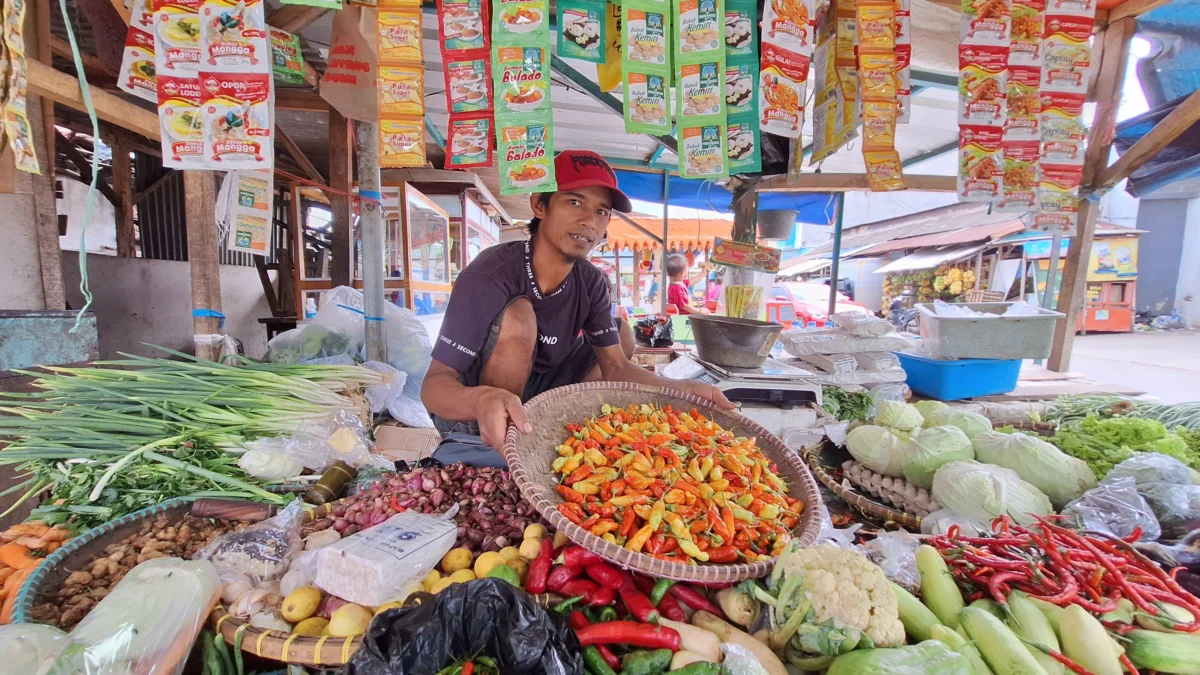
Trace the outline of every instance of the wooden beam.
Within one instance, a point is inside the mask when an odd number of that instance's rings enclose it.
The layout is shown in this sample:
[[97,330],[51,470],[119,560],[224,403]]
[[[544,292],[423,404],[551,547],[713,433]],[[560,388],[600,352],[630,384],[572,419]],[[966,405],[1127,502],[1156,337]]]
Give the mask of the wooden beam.
[[328,194],[331,217],[331,245],[330,276],[334,286],[349,285],[352,277],[353,256],[351,201],[347,195],[351,192],[353,177],[353,143],[350,122],[335,110],[331,110],[329,116],[329,165],[331,190]]
[[330,108],[329,104],[318,94],[307,89],[276,87],[274,92],[275,96],[275,108],[289,110],[327,112]]
[[1093,185],[1094,189],[1101,191],[1112,187],[1132,174],[1161,151],[1170,143],[1200,120],[1200,90],[1194,92],[1178,105],[1149,131],[1124,152],[1114,164],[1098,171]]
[[[60,244],[53,171],[53,157],[49,156],[43,122],[43,106],[50,102],[36,96],[28,96],[26,106],[35,152],[42,173],[32,176],[33,206],[45,308],[51,310],[66,310],[66,297],[62,274],[62,256]],[[27,60],[31,67],[37,61]]]
[[[759,182],[756,188],[756,192],[823,192],[864,191],[869,190],[866,174],[828,173],[811,173],[790,180],[786,175],[779,175],[766,178]],[[909,191],[955,192],[957,188],[957,178],[952,176],[918,175],[904,175],[904,183]]]
[[[55,130],[55,139],[62,144],[62,150],[67,157],[76,167],[83,182],[90,184],[93,176],[92,167],[92,162],[85,158],[75,145],[60,132]],[[110,201],[116,210],[121,210],[121,199],[110,185],[100,179],[96,179],[96,189]]]
[[[81,58],[85,72],[90,82],[93,77],[109,79],[113,77],[107,70],[101,60],[95,55],[81,51]],[[50,36],[49,41],[50,54],[69,60],[74,64],[74,56],[69,43],[61,38]]]
[[[1063,270],[1056,309],[1066,317],[1056,323],[1050,358],[1047,362],[1047,369],[1063,373],[1069,369],[1079,313],[1084,303],[1087,269],[1099,212],[1099,202],[1085,200],[1079,206],[1077,232],[1071,242]],[[1101,62],[1096,77],[1095,100],[1103,102],[1118,102],[1121,97],[1131,41],[1136,29],[1135,18],[1126,18],[1110,24],[1097,39],[1101,45]],[[1091,185],[1098,168],[1106,165],[1111,146],[1117,111],[1117,105],[1099,105],[1090,133],[1085,158],[1083,181],[1085,186]],[[1054,275],[1058,270],[1049,270]]]
[[303,5],[289,4],[271,12],[267,18],[267,23],[271,26],[289,33],[298,34],[305,28],[319,19],[330,10],[326,8]]
[[210,316],[194,316],[197,311],[218,313],[222,312],[219,260],[219,242],[215,215],[216,189],[213,173],[208,171],[190,171],[184,171],[185,210],[187,245],[191,284],[195,353],[197,357],[214,361],[218,359],[220,345],[208,336],[223,334],[222,321],[218,318]]
[[1168,3],[1171,0],[1127,0],[1108,11],[1108,19],[1109,23],[1115,23],[1120,20],[1125,18],[1136,17]]
[[324,184],[326,180],[315,167],[291,137],[284,131],[280,125],[276,124],[275,129],[275,136],[281,143],[297,164],[310,180]]
[[118,257],[136,257],[136,237],[134,217],[133,172],[130,149],[122,135],[117,135],[112,146],[112,188],[119,198],[119,204],[116,209],[116,243]]
[[125,7],[123,0],[109,0],[113,7],[125,22],[127,25],[130,21],[131,17],[131,13],[129,9]]
[[[157,114],[93,86],[91,94],[96,112],[99,118],[150,139],[160,140],[161,134]],[[29,60],[27,64],[29,92],[86,113],[78,79],[37,61]]]

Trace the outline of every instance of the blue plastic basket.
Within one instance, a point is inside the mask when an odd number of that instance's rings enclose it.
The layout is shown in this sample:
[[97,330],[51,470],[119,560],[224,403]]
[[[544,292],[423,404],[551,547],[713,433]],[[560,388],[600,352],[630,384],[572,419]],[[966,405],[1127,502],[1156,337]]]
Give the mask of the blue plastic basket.
[[1022,361],[1021,359],[1002,360],[981,359],[941,360],[897,352],[900,363],[906,374],[908,386],[917,394],[937,400],[948,401],[1007,393],[1016,388]]

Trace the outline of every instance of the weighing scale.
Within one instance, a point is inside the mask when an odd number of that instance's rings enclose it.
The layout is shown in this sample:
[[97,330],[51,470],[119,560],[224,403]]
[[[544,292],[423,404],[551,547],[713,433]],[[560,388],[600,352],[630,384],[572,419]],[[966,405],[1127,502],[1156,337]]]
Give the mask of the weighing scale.
[[660,374],[668,379],[695,380],[714,385],[724,393],[730,400],[741,403],[766,404],[789,409],[797,406],[822,405],[822,390],[820,385],[812,382],[813,373],[785,362],[769,358],[757,369],[726,367],[702,361],[692,355],[684,355],[661,369]]

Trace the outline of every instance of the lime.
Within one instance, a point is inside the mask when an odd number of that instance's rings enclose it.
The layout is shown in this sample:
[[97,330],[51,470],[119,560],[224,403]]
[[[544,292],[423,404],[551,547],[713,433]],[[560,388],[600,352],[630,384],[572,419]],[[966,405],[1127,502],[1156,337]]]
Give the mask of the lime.
[[490,578],[498,578],[503,580],[516,587],[520,587],[521,584],[518,573],[512,568],[504,564],[500,564],[492,567],[489,571],[486,576]]

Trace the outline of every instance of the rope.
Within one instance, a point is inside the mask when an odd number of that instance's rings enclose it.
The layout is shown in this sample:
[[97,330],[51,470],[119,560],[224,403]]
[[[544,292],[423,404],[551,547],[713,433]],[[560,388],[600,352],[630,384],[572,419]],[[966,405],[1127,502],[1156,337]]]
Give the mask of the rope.
[[[92,127],[93,142],[97,146],[92,154],[91,179],[85,201],[85,207],[82,219],[79,251],[80,289],[85,301],[84,305],[77,314],[74,325],[69,332],[73,334],[79,330],[84,316],[92,304],[93,298],[90,288],[87,267],[87,250],[86,241],[87,225],[90,220],[95,199],[97,183],[100,171],[98,146],[101,142],[98,120],[84,68],[82,57],[71,22],[66,0],[59,0],[60,10],[62,14],[79,82],[81,97],[85,105]],[[49,156],[47,171],[53,171],[54,158]]]

